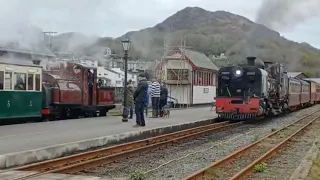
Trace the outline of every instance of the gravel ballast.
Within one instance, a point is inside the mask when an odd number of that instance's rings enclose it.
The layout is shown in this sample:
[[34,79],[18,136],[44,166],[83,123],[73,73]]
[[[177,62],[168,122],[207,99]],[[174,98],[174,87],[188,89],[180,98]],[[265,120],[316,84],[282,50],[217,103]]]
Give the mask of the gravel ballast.
[[318,137],[320,133],[320,119],[318,119],[304,131],[300,134],[292,139],[292,141],[275,156],[266,162],[265,171],[260,173],[255,173],[245,179],[252,180],[261,179],[265,180],[269,180],[280,179],[285,180],[290,179],[291,175],[294,171],[300,164],[300,163],[308,152],[312,146],[314,142]]
[[285,116],[274,118],[270,120],[265,120],[259,123],[253,124],[245,124],[235,128],[222,132],[212,134],[212,135],[201,137],[191,141],[173,146],[153,152],[147,152],[103,167],[99,167],[89,170],[84,173],[79,173],[82,175],[98,176],[112,179],[125,178],[129,178],[133,172],[147,172],[146,177],[153,180],[164,180],[162,179],[175,180],[180,179],[189,175],[205,167],[235,151],[259,139],[275,130],[285,126],[312,112],[319,109],[320,105],[318,105],[313,107],[295,112]]

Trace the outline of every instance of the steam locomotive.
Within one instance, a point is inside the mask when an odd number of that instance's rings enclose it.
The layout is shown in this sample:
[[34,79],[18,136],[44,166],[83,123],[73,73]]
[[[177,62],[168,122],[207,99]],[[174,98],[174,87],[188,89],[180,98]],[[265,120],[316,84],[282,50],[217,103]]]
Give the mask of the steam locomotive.
[[279,63],[274,63],[259,61],[258,62],[256,57],[247,57],[247,65],[225,67],[221,68],[218,72],[216,96],[216,111],[219,120],[228,120],[237,121],[253,119],[259,117],[263,117],[273,116],[289,112],[296,109],[310,106],[320,101],[320,85],[312,81],[303,80],[289,77],[285,71],[283,65]]
[[40,65],[30,65],[14,64],[0,63],[0,122],[7,124],[13,123],[17,121],[42,120],[49,120],[73,118],[78,118],[81,116],[87,117],[92,116],[106,116],[109,110],[115,108],[115,93],[114,88],[108,87],[103,87],[97,80],[97,69],[93,67],[89,67],[74,63],[59,61],[49,65],[44,71]]

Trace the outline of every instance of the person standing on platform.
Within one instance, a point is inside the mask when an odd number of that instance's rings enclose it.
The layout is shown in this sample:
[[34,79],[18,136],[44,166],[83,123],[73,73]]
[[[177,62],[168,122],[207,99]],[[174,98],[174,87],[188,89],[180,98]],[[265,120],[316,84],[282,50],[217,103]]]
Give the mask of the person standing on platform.
[[149,89],[150,89],[148,84],[147,96],[146,99],[146,103],[145,110],[146,116],[148,116],[148,112],[149,98],[150,98],[149,93]]
[[155,78],[153,78],[152,81],[152,83],[149,90],[150,92],[151,99],[152,103],[152,118],[157,118],[159,114],[159,110],[160,94],[160,85],[158,81],[157,82]]
[[148,88],[148,84],[145,75],[140,74],[138,77],[139,82],[136,90],[133,97],[135,102],[135,107],[136,121],[136,125],[133,127],[141,127],[145,126],[144,109],[145,109],[146,99]]
[[130,111],[130,114],[129,119],[132,119],[133,117],[134,100],[133,97],[134,92],[134,88],[132,82],[132,80],[129,80],[127,84],[128,91],[127,98],[127,104]]
[[163,83],[161,83],[160,92],[160,107],[159,105],[160,109],[160,117],[163,117],[164,112],[163,109],[164,111],[164,106],[167,105],[168,91],[168,90],[165,84]]

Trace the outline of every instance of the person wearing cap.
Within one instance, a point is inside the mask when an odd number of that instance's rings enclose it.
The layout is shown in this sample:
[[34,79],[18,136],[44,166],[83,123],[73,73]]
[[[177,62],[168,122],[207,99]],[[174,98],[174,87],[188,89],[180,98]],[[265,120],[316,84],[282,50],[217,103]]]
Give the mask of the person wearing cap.
[[136,91],[134,92],[134,96],[133,96],[135,104],[136,123],[137,124],[133,127],[141,127],[145,126],[144,109],[145,109],[147,94],[148,89],[148,85],[146,77],[142,74],[141,73],[138,77],[139,82]]

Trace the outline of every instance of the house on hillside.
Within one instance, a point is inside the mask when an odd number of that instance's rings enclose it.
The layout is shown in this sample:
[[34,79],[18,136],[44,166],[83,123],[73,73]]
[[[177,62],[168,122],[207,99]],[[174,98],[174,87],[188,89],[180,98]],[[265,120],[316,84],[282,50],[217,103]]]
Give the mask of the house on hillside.
[[[127,78],[128,82],[129,80],[133,80],[132,81],[133,86],[137,87],[138,82],[137,80],[138,74],[132,72],[128,72],[127,74]],[[121,87],[125,86],[124,85],[124,78],[125,72],[120,68],[112,68],[110,69],[118,73],[120,78],[122,79],[122,82]]]
[[171,51],[168,54],[157,67],[157,77],[166,83],[169,91],[169,96],[178,100],[178,104],[191,105],[212,103],[214,98],[216,95],[216,74],[219,68],[204,54],[196,51],[179,48]]
[[289,72],[287,73],[289,77],[302,79],[309,78],[305,73],[301,72]]

